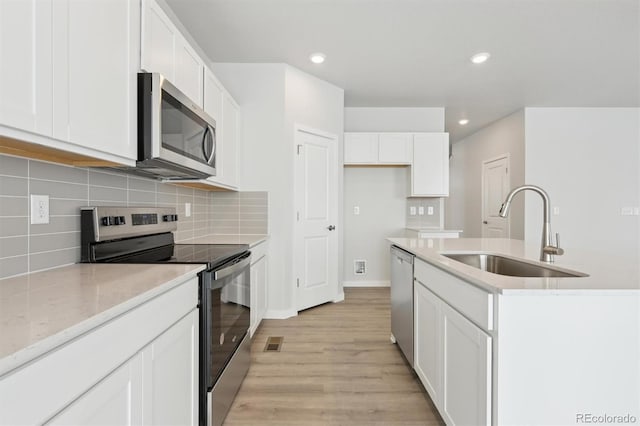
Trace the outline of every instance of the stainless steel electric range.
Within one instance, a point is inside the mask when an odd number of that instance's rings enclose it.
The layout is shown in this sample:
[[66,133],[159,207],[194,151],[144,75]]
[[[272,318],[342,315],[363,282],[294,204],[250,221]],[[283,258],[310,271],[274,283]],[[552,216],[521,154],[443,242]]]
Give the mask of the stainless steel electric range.
[[173,208],[140,207],[87,207],[81,209],[81,258],[82,262],[117,263],[186,263],[205,264],[207,269],[199,274],[199,382],[199,422],[201,426],[221,425],[249,368],[250,358],[250,346],[248,333],[250,317],[250,252],[247,245],[175,244],[172,231],[177,229],[178,216]]

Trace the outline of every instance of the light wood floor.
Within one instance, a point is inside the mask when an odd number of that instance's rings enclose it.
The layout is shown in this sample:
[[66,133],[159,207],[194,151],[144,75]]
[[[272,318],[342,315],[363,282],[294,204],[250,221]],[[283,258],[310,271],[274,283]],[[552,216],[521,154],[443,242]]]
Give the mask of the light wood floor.
[[[345,302],[327,304],[302,312],[299,316],[284,320],[265,320],[252,340],[252,365],[227,417],[224,426],[293,425],[368,425],[439,425],[443,424],[428,396],[396,346],[390,343],[390,321],[389,288],[345,288]],[[281,352],[269,353],[263,351],[268,336],[285,336]]]

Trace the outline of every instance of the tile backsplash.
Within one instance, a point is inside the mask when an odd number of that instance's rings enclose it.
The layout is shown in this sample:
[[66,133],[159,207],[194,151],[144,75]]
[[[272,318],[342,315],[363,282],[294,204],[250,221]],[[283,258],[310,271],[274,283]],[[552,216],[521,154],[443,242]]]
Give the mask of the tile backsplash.
[[[267,192],[212,192],[150,180],[131,175],[105,170],[72,167],[0,154],[0,279],[11,276],[78,262],[80,254],[80,207],[92,205],[114,205],[175,207],[180,219],[175,236],[177,241],[210,234],[266,234],[268,230],[267,205],[268,201]],[[50,224],[29,224],[29,194],[49,196]],[[185,217],[185,203],[191,203],[191,217]]]
[[[406,211],[406,226],[409,228],[443,228],[443,219],[441,209],[442,198],[407,198]],[[427,214],[429,206],[433,208],[433,215],[429,215]],[[410,215],[411,207],[415,207],[416,215]],[[421,206],[424,210],[424,215],[419,215],[418,212]]]

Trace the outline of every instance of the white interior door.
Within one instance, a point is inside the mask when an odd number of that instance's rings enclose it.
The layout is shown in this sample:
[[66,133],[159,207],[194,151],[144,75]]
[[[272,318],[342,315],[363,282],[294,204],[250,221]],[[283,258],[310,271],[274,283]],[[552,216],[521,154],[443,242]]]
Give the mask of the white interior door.
[[502,218],[498,215],[499,210],[507,195],[510,187],[509,168],[509,156],[503,156],[499,158],[483,162],[482,188],[482,236],[493,238],[509,238],[510,231],[509,222],[509,218]]
[[338,176],[337,136],[298,127],[295,134],[296,154],[295,168],[296,206],[296,223],[294,237],[294,254],[295,276],[297,288],[297,309],[302,310],[336,299],[338,288],[338,231],[336,227],[338,215],[337,207],[338,201]]

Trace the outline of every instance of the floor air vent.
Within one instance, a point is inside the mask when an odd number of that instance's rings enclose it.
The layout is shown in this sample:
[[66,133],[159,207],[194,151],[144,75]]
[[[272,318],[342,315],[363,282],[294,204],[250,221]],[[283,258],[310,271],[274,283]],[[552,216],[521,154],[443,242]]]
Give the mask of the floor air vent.
[[268,337],[267,342],[264,349],[265,352],[278,352],[281,350],[281,346],[284,338],[281,336],[272,337]]

